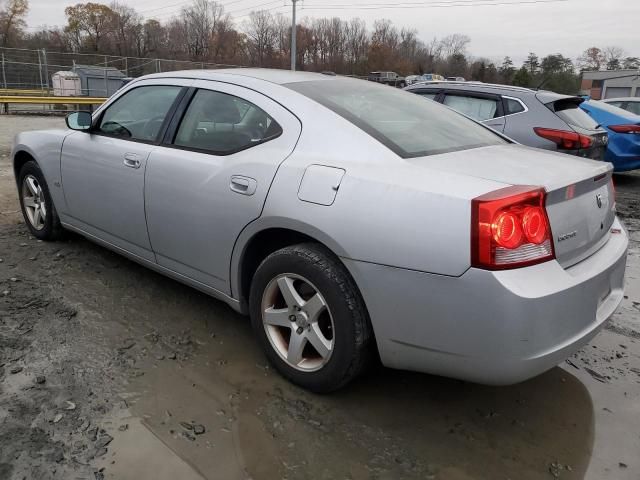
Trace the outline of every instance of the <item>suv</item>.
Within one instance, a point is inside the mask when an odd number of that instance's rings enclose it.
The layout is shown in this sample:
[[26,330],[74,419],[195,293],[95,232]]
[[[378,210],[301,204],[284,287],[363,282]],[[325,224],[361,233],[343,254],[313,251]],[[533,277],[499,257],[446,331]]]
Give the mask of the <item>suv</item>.
[[395,72],[381,72],[377,71],[375,72],[371,72],[368,76],[368,80],[396,87],[403,88],[406,86],[406,82],[405,78],[400,76]]
[[405,90],[446,105],[524,145],[567,153],[599,160],[604,160],[609,134],[578,106],[585,100],[574,96],[563,95],[548,91],[537,91],[525,88],[501,85],[464,82],[431,82],[427,83],[416,83]]

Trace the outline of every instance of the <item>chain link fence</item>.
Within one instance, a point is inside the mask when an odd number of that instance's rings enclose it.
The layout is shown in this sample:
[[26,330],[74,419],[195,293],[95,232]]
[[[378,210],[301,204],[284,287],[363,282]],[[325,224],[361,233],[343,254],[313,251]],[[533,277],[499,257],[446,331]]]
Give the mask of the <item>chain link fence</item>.
[[[179,70],[233,68],[242,66],[210,63],[152,58],[126,57],[108,55],[60,52],[54,52],[43,49],[21,49],[0,47],[0,57],[1,69],[0,88],[14,90],[41,90],[48,92],[52,87],[52,75],[60,71],[75,71],[80,68],[89,67],[92,71],[103,70],[105,78],[114,71],[120,72],[122,77],[138,77],[147,74]],[[109,92],[104,89],[101,93],[97,87],[91,90],[91,95],[98,96],[108,96]]]

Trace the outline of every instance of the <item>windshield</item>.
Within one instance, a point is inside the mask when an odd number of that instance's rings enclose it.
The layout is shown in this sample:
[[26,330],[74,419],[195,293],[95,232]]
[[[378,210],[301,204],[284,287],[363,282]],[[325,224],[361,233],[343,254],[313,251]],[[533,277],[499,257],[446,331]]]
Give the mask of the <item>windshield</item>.
[[291,83],[287,87],[308,97],[328,108],[352,123],[404,158],[411,158],[487,146],[504,144],[508,142],[490,130],[439,104],[417,95],[390,87],[353,79],[337,79],[330,81],[315,81]]

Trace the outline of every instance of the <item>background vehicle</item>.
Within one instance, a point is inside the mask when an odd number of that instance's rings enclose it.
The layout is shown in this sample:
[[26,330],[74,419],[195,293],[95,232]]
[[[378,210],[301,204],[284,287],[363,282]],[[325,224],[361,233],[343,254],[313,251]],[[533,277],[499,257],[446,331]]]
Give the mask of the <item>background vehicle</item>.
[[449,81],[460,82],[464,82],[466,81],[464,77],[447,77],[446,80]]
[[444,81],[445,81],[445,77],[441,75],[437,74],[424,74],[422,75],[421,75],[418,81],[421,82]]
[[287,379],[317,392],[337,389],[358,375],[377,351],[384,365],[492,384],[516,383],[553,367],[591,339],[622,300],[628,238],[616,215],[610,165],[543,152],[518,145],[442,105],[417,99],[406,92],[359,80],[302,72],[245,69],[174,72],[147,76],[131,82],[96,111],[73,113],[66,119],[71,130],[26,132],[16,136],[12,156],[22,210],[30,233],[42,240],[58,239],[64,226],[155,270],[201,290],[250,315],[255,334],[270,361]]
[[580,108],[590,115],[593,119],[608,131],[609,141],[605,156],[605,160],[612,162],[616,171],[626,171],[640,168],[640,116],[607,103],[594,100],[590,100],[581,104]]
[[406,85],[410,85],[419,81],[420,81],[421,76],[419,75],[412,75],[405,77],[405,79]]
[[371,81],[391,86],[402,88],[406,87],[406,82],[405,78],[400,76],[395,72],[371,72],[368,76],[368,80]]
[[416,84],[406,89],[411,92],[444,104],[464,114],[525,145],[600,160],[604,159],[608,139],[606,131],[598,126],[596,122],[578,108],[583,99],[546,91],[536,91],[524,88],[492,84],[441,82],[442,83]]
[[640,115],[640,97],[627,97],[625,98],[613,98],[602,100],[603,102],[622,109],[630,112],[637,115]]

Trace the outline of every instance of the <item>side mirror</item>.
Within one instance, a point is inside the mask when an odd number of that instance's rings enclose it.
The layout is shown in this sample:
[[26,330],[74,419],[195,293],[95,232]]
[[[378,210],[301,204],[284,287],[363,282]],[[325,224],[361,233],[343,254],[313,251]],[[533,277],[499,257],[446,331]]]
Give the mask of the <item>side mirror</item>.
[[68,128],[73,130],[82,131],[87,131],[91,128],[92,122],[92,115],[88,112],[83,111],[79,112],[75,112],[68,115],[65,120]]

